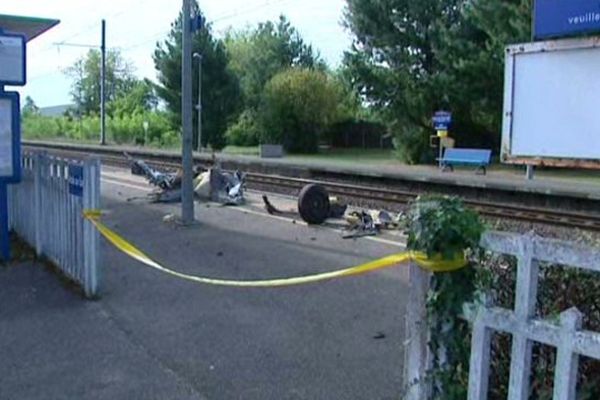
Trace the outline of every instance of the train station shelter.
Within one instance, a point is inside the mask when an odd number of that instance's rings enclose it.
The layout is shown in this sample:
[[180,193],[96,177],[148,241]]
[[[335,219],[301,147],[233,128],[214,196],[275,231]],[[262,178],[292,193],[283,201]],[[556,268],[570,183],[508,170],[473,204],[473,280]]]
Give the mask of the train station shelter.
[[8,15],[0,14],[0,30],[4,31],[4,33],[17,34],[25,36],[26,40],[29,41],[39,36],[53,27],[57,25],[60,21],[56,19],[52,19],[32,17]]
[[22,86],[26,84],[27,43],[58,24],[59,20],[53,19],[6,15],[0,14],[0,152],[0,259],[7,261],[10,259],[10,248],[8,214],[8,184],[18,184],[21,180],[21,157],[20,98],[18,93],[14,91],[5,91],[5,86]]

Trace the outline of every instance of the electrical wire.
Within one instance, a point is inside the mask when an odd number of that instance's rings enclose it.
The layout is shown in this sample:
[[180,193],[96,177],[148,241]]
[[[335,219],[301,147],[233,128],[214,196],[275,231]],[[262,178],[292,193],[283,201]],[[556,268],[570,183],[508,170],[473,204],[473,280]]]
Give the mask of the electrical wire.
[[[268,0],[263,3],[252,6],[233,13],[224,14],[206,22],[209,24],[212,24],[245,15],[252,13],[265,8],[286,3],[293,1],[294,0]],[[170,31],[170,27],[169,30],[165,32],[164,30],[149,37],[148,37],[141,42],[128,46],[124,47],[120,47],[119,49],[124,52],[130,51],[136,48],[141,47],[151,42],[156,40],[158,38],[167,35]]]

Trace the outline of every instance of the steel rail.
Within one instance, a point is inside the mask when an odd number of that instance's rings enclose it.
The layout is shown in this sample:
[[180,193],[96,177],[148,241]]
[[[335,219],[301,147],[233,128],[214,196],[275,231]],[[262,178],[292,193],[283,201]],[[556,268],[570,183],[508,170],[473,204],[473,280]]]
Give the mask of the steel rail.
[[[332,195],[343,197],[348,200],[355,199],[374,201],[399,205],[406,205],[416,198],[420,194],[410,191],[340,182],[326,181],[257,173],[247,173],[247,182],[252,185],[260,185],[264,187],[282,188],[299,190],[305,185],[311,183],[323,184]],[[536,208],[516,204],[464,199],[465,204],[471,207],[484,216],[502,219],[507,219],[596,231],[600,231],[600,214],[593,214],[545,208]],[[171,169],[181,168],[179,164],[173,161],[173,157],[154,155],[146,160],[157,168]],[[113,155],[106,152],[96,155],[108,165],[119,166],[130,166],[128,162],[123,155],[115,151]],[[72,156],[77,155],[84,156],[89,154],[83,150],[65,150],[49,149],[42,146],[25,145],[26,148],[35,149],[41,149],[59,155]]]

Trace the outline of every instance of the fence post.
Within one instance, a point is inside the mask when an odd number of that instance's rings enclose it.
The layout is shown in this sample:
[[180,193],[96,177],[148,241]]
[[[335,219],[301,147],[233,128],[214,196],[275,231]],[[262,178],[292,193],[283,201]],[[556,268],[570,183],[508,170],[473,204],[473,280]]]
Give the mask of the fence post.
[[521,237],[519,241],[519,249],[515,303],[515,314],[517,321],[516,334],[513,334],[512,343],[509,385],[509,399],[514,400],[527,400],[529,396],[530,377],[531,371],[532,349],[533,342],[525,335],[526,325],[530,318],[534,316],[537,296],[539,266],[537,260],[533,260],[534,240],[535,236],[530,233]]
[[428,363],[431,358],[428,354],[429,350],[428,343],[428,333],[426,299],[429,289],[431,273],[425,271],[413,262],[409,266],[409,286],[410,290],[406,316],[405,362],[404,365],[404,381],[407,388],[405,400],[427,400],[430,396],[430,388],[431,384],[430,380],[426,377],[429,367]]
[[[99,235],[92,224],[86,219],[83,220],[83,240],[84,262],[84,289],[85,293],[88,298],[98,295],[99,279],[99,272],[98,268],[99,260]],[[87,159],[84,163],[83,186],[83,210],[95,210],[100,208],[100,163],[98,159]]]
[[555,369],[553,400],[576,400],[576,395],[577,376],[579,361],[579,355],[574,352],[574,347],[575,333],[581,328],[583,315],[576,308],[572,308],[560,314],[561,335],[561,339],[557,349],[557,357]]
[[491,298],[484,294],[479,299],[480,304],[477,307],[476,316],[473,325],[471,344],[471,350],[469,368],[468,400],[478,400],[487,399],[489,380],[492,330],[486,326],[483,320],[485,311],[492,306],[492,302]]
[[41,152],[35,152],[33,159],[33,171],[34,199],[34,221],[35,243],[35,250],[38,257],[42,256],[43,252],[43,238],[42,231],[44,228],[42,221],[43,216],[42,203],[42,188],[43,170],[45,165],[46,157],[45,153]]

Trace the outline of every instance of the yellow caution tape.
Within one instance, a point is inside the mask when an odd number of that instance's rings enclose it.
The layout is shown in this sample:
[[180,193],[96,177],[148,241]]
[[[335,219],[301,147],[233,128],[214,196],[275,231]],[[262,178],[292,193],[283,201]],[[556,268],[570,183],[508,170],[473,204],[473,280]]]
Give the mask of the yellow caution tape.
[[354,276],[394,266],[409,261],[413,261],[423,269],[433,272],[451,272],[465,267],[467,262],[463,254],[457,255],[454,259],[446,260],[439,256],[431,258],[422,252],[408,251],[392,255],[350,268],[307,276],[280,279],[249,281],[224,280],[190,275],[175,271],[162,266],[101,222],[100,223],[101,212],[97,210],[85,210],[84,217],[90,221],[106,239],[118,249],[129,256],[146,265],[173,276],[190,281],[210,285],[234,287],[261,288],[269,288],[299,285],[324,281],[337,278]]

